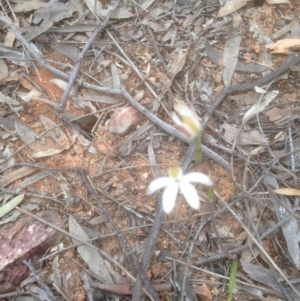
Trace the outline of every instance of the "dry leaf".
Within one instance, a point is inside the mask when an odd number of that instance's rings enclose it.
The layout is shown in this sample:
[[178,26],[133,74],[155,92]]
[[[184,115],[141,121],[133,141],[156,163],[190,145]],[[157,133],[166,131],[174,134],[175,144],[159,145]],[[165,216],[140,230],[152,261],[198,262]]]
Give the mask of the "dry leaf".
[[234,12],[247,4],[248,1],[251,1],[249,0],[231,0],[222,7],[219,11],[217,17],[223,17]]
[[203,285],[195,285],[194,288],[196,294],[201,300],[205,301],[212,300],[212,294],[210,289],[205,284]]
[[[292,206],[290,200],[283,196],[280,197],[280,201],[278,200],[279,196],[274,194],[273,191],[279,189],[279,185],[276,178],[273,176],[265,173],[263,181],[266,187],[269,192],[269,196],[271,203],[272,208],[276,215],[278,220],[280,221],[286,217],[288,218],[287,222],[282,225],[281,227],[286,243],[288,252],[296,268],[299,269],[300,267],[300,261],[299,244],[300,240],[299,233],[299,227],[298,222],[291,214],[288,210],[290,209],[291,211]],[[298,300],[299,298],[294,299]],[[278,284],[277,279],[276,282]]]
[[145,0],[141,5],[141,7],[145,10],[146,10],[151,6],[154,1],[155,0]]
[[19,102],[15,100],[15,99],[5,95],[0,92],[0,103],[4,104],[8,104],[10,106],[15,105],[19,105]]
[[249,120],[257,114],[261,112],[276,98],[279,93],[279,91],[272,91],[263,97],[263,99],[252,106],[251,107],[246,113],[244,116],[243,120],[243,124],[247,123]]
[[281,4],[290,4],[290,1],[288,0],[267,0],[267,3],[271,5],[275,5],[278,4],[276,5]]
[[114,89],[120,89],[121,87],[121,81],[119,73],[117,66],[113,63],[112,65],[111,63],[111,68],[113,84]]
[[8,76],[8,68],[5,62],[1,57],[0,59],[0,83],[1,81],[1,80]]
[[[210,60],[215,64],[223,67],[226,65],[223,60],[223,54],[215,49],[207,40],[205,46],[205,50]],[[260,73],[266,70],[268,68],[267,67],[256,64],[244,64],[243,62],[239,61],[238,61],[235,68],[235,71],[245,72],[252,73]]]
[[272,43],[268,44],[265,46],[267,49],[271,49],[273,51],[270,53],[285,53],[287,54],[293,52],[292,47],[296,48],[300,46],[300,39],[281,39],[283,40],[279,40],[275,43]]
[[[223,70],[223,80],[225,87],[229,87],[238,61],[239,49],[242,38],[242,36],[237,34],[232,37],[229,37],[226,42],[223,54],[223,61],[226,62],[226,63]],[[238,32],[240,25],[242,20],[240,15],[237,15],[233,17],[233,31]]]
[[[96,276],[103,280],[106,284],[113,284],[114,282],[109,272],[101,255],[97,250],[85,245],[80,243],[81,244],[77,247],[77,251],[90,269],[94,272]],[[69,220],[69,229],[70,233],[79,238],[86,241],[90,241],[89,237],[75,219],[71,214]],[[78,241],[72,237],[73,244],[78,244]]]
[[[64,91],[66,88],[68,84],[66,81],[56,78],[54,78],[50,80],[50,82],[58,87]],[[70,91],[70,96],[72,96],[76,94],[76,89],[73,87]]]
[[172,77],[174,78],[182,69],[185,64],[186,58],[186,52],[179,48],[176,48],[174,52],[170,54],[171,61],[170,62],[169,67],[169,71]]
[[50,1],[47,5],[46,7],[43,7],[39,9],[34,12],[33,21],[34,24],[38,24],[42,20],[44,20],[43,23],[48,21],[57,22],[58,22],[67,18],[72,17],[73,13],[77,10],[75,6],[71,1],[64,3],[56,1]]
[[253,37],[256,37],[259,43],[263,44],[272,43],[272,41],[270,37],[266,35],[259,25],[255,20],[251,20],[249,29],[252,33],[253,31]]
[[[112,5],[108,5],[107,9],[103,9],[99,2],[95,0],[84,0],[86,4],[90,10],[93,14],[96,14],[101,17],[106,17],[108,14],[113,8],[113,6]],[[114,13],[111,18],[114,19],[121,19],[130,18],[134,16],[136,16],[125,9],[119,6],[117,10]]]
[[54,22],[51,20],[44,20],[39,26],[31,27],[30,26],[30,30],[26,35],[25,33],[24,38],[28,41],[30,41],[45,32],[53,26]]
[[27,1],[24,1],[26,2],[16,4],[13,9],[15,13],[19,13],[17,12],[23,13],[28,12],[39,9],[39,8],[47,6],[47,3],[44,2],[39,0],[31,0]]
[[240,129],[225,123],[221,126],[225,131],[224,137],[229,141],[233,143],[236,138],[238,139],[237,142],[238,145],[263,145],[267,142],[265,138],[263,137],[261,133],[256,130],[246,132],[244,131],[240,131]]
[[65,149],[65,150],[70,148],[70,145],[68,137],[67,137],[61,129],[57,125],[54,121],[47,117],[43,115],[40,115],[40,119],[46,129],[51,137],[61,148]]
[[24,166],[20,168],[9,173],[6,173],[5,178],[4,176],[1,180],[0,178],[0,187],[4,187],[8,185],[16,180],[31,174],[36,171],[36,169],[32,167]]
[[292,196],[300,196],[300,189],[292,188],[278,188],[274,190],[272,190],[276,193],[281,195]]
[[24,194],[21,194],[11,200],[2,206],[0,208],[0,218],[1,218],[12,210],[18,205],[19,205],[22,200],[23,200]]
[[58,44],[51,45],[51,48],[63,55],[71,59],[72,61],[77,62],[80,54],[80,51],[76,46],[62,43]]

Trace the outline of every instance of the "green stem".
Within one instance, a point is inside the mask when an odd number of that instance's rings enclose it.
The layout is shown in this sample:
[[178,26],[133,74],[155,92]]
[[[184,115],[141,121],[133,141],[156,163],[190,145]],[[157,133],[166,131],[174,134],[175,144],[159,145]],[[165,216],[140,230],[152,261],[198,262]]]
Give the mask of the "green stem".
[[197,136],[196,136],[194,140],[196,153],[196,162],[200,163],[202,159],[201,141],[200,135],[199,135]]
[[236,278],[237,270],[237,259],[234,259],[232,262],[231,270],[230,273],[230,277],[228,287],[228,296],[227,301],[231,301],[233,296],[233,292]]

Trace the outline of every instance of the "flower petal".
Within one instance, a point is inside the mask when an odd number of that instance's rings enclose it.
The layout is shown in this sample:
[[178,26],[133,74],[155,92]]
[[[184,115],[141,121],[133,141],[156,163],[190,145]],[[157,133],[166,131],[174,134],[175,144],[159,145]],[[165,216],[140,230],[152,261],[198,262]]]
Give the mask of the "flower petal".
[[184,197],[188,203],[193,209],[198,210],[200,207],[200,203],[198,194],[196,190],[193,185],[187,182],[180,182],[179,184],[180,190]]
[[197,118],[197,115],[193,112],[189,106],[183,103],[179,102],[175,104],[174,107],[175,110],[179,115],[193,118]]
[[162,200],[163,204],[163,209],[167,214],[171,212],[174,207],[178,192],[179,186],[177,182],[174,182],[166,188],[163,194]]
[[195,134],[194,131],[191,130],[191,128],[181,121],[178,116],[174,113],[171,113],[171,117],[173,121],[178,129],[180,131],[187,136],[187,138],[191,140],[195,138]]
[[204,185],[211,186],[213,186],[213,182],[210,178],[210,177],[202,173],[197,172],[193,172],[188,174],[187,174],[183,176],[182,181],[187,182],[191,182],[200,183]]
[[173,179],[169,177],[163,177],[155,179],[149,184],[147,191],[147,195],[152,194],[158,190],[162,188],[166,187],[173,183],[174,183],[174,179]]
[[201,130],[201,126],[198,120],[197,119],[185,116],[182,117],[183,122],[190,130],[195,136],[199,134]]
[[183,126],[183,123],[176,113],[172,112],[171,115],[171,117],[174,123],[179,126]]

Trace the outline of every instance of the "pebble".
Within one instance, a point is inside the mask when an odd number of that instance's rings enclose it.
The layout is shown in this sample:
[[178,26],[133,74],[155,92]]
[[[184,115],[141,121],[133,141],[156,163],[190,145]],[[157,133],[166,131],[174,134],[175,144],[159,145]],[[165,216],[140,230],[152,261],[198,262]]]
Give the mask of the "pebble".
[[126,107],[116,108],[114,112],[111,116],[111,118],[109,124],[109,130],[111,133],[118,134],[118,135],[123,136],[129,133],[134,127],[138,125],[143,118],[143,114],[133,107],[128,106],[130,107]]

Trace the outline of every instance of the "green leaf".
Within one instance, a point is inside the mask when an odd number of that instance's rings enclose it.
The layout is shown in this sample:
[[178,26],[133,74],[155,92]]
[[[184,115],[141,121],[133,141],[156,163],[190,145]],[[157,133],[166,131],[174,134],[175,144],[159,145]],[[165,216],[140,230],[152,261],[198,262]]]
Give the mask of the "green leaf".
[[10,201],[8,202],[4,205],[0,207],[0,218],[1,218],[12,210],[23,200],[24,196],[24,194],[21,194]]

